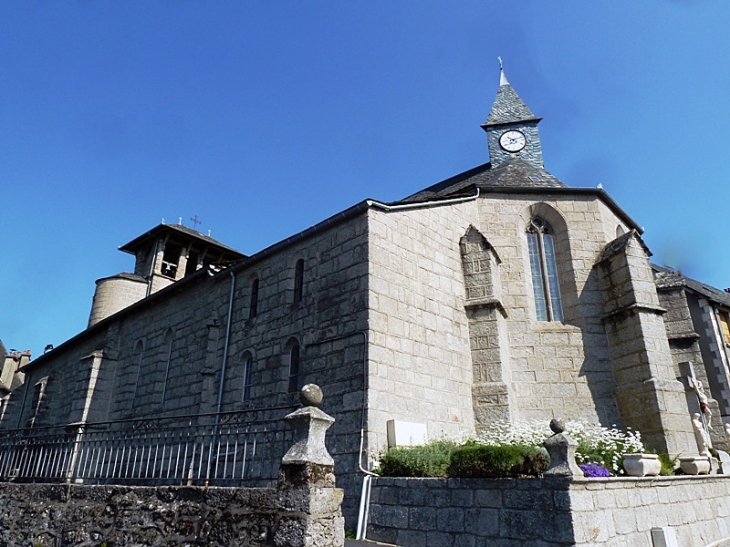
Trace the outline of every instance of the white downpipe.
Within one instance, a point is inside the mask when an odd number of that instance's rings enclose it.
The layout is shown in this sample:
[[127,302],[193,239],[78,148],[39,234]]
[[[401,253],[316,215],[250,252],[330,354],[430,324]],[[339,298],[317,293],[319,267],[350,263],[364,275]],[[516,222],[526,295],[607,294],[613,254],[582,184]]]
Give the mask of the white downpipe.
[[362,458],[364,442],[364,429],[361,429],[360,436],[360,447],[358,455],[358,464],[360,471],[364,473],[363,483],[361,493],[360,505],[358,517],[358,522],[356,534],[356,539],[360,540],[365,539],[369,515],[370,499],[370,495],[372,478],[379,475],[364,468],[362,464]]
[[363,479],[357,527],[356,534],[356,540],[363,540],[366,538],[367,526],[369,512],[371,483],[374,474],[366,474]]

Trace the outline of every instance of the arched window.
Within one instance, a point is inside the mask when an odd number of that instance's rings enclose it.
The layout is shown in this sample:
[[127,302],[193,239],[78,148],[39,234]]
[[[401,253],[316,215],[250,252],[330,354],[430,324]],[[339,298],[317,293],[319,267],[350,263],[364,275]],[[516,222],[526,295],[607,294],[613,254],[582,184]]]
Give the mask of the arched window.
[[288,392],[296,392],[299,387],[299,376],[300,354],[300,345],[295,341],[290,347],[289,360],[289,375]]
[[253,357],[248,352],[244,357],[243,382],[243,390],[242,401],[245,402],[250,400],[251,396],[252,374],[253,366]]
[[540,217],[533,217],[527,228],[527,236],[531,275],[537,319],[541,321],[563,321],[563,315],[552,229],[548,223]]
[[257,316],[258,307],[259,285],[259,279],[255,278],[252,282],[251,286],[251,290],[249,312],[249,320]]
[[299,259],[296,263],[295,269],[294,282],[294,288],[293,303],[297,303],[301,301],[303,296],[303,285],[304,263],[304,259]]

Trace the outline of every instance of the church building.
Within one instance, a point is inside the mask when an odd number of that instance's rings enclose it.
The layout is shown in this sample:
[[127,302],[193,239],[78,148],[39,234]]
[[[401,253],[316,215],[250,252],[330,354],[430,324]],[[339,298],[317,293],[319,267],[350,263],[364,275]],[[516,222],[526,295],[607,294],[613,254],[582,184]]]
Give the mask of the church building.
[[337,419],[326,438],[340,486],[346,489],[345,515],[356,515],[362,473],[385,447],[413,431],[429,439],[472,436],[498,421],[544,420],[557,417],[639,430],[645,443],[658,452],[698,453],[691,416],[700,410],[698,384],[705,392],[704,408],[714,415],[713,440],[719,448],[727,444],[721,422],[730,417],[730,391],[727,348],[730,343],[730,298],[728,294],[652,264],[639,224],[601,188],[570,187],[545,170],[538,127],[540,122],[501,73],[496,98],[484,124],[490,161],[389,204],[368,199],[249,257],[181,225],[159,225],[121,248],[136,257],[135,270],[98,281],[88,329],[24,366],[25,384],[11,393],[0,427],[7,429],[119,421],[137,418],[187,416],[295,404],[303,384],[317,383],[324,392],[323,410]]

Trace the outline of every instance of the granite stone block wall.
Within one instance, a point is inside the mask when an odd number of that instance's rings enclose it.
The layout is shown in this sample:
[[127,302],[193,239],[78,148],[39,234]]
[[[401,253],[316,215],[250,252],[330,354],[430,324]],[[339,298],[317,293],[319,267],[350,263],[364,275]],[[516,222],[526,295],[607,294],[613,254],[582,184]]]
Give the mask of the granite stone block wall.
[[[41,378],[48,378],[38,424],[61,425],[81,420],[85,409],[88,422],[159,416],[166,417],[216,412],[224,352],[227,348],[223,396],[220,411],[298,404],[298,389],[290,390],[290,349],[295,342],[301,350],[297,386],[315,382],[327,393],[322,409],[338,418],[326,441],[336,462],[339,482],[353,494],[345,500],[345,512],[351,517],[357,513],[359,475],[357,459],[363,416],[367,347],[368,312],[367,308],[368,240],[366,215],[357,215],[307,238],[300,238],[275,252],[262,254],[257,259],[213,275],[203,269],[108,319],[42,357],[29,373],[27,383],[14,397],[3,419],[3,427],[26,427],[33,414],[33,387]],[[302,300],[293,300],[296,261],[304,260]],[[244,367],[250,357],[253,363],[249,401],[244,401]],[[251,314],[252,279],[259,279],[257,313]],[[233,300],[230,326],[226,324],[232,282]],[[284,454],[270,454],[273,466]],[[101,362],[87,357],[102,351]]]
[[[506,321],[513,394],[511,413],[514,420],[530,420],[565,416],[608,425],[621,422],[614,396],[614,383],[604,325],[600,320],[603,313],[600,289],[594,263],[603,246],[614,237],[616,226],[622,222],[595,197],[529,195],[508,196],[501,194],[484,194],[479,204],[479,218],[476,226],[487,239],[501,259],[499,269],[502,287],[501,301],[507,313]],[[527,225],[534,216],[539,216],[549,224],[553,230],[564,321],[537,321],[531,281],[526,235]]]
[[674,527],[679,546],[702,547],[724,539],[730,540],[730,476],[711,476],[588,479],[532,478],[478,479],[413,479],[379,478],[373,482],[367,538],[406,547],[436,546],[443,547],[483,547],[496,545],[502,547],[595,545],[619,547],[651,546],[651,528]]
[[30,545],[43,547],[161,545],[168,547],[202,545],[216,547],[283,545],[307,547],[337,547],[344,543],[344,528],[340,510],[342,491],[334,488],[296,489],[252,488],[142,487],[64,485],[0,484],[0,544],[10,546]]

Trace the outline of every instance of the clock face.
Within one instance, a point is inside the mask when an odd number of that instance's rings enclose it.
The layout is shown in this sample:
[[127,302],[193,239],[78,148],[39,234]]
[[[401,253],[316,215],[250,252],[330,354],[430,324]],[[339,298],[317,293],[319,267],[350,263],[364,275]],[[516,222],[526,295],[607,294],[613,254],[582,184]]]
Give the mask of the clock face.
[[503,149],[509,152],[517,152],[523,149],[526,145],[526,136],[521,132],[517,130],[507,130],[500,136],[499,143]]

